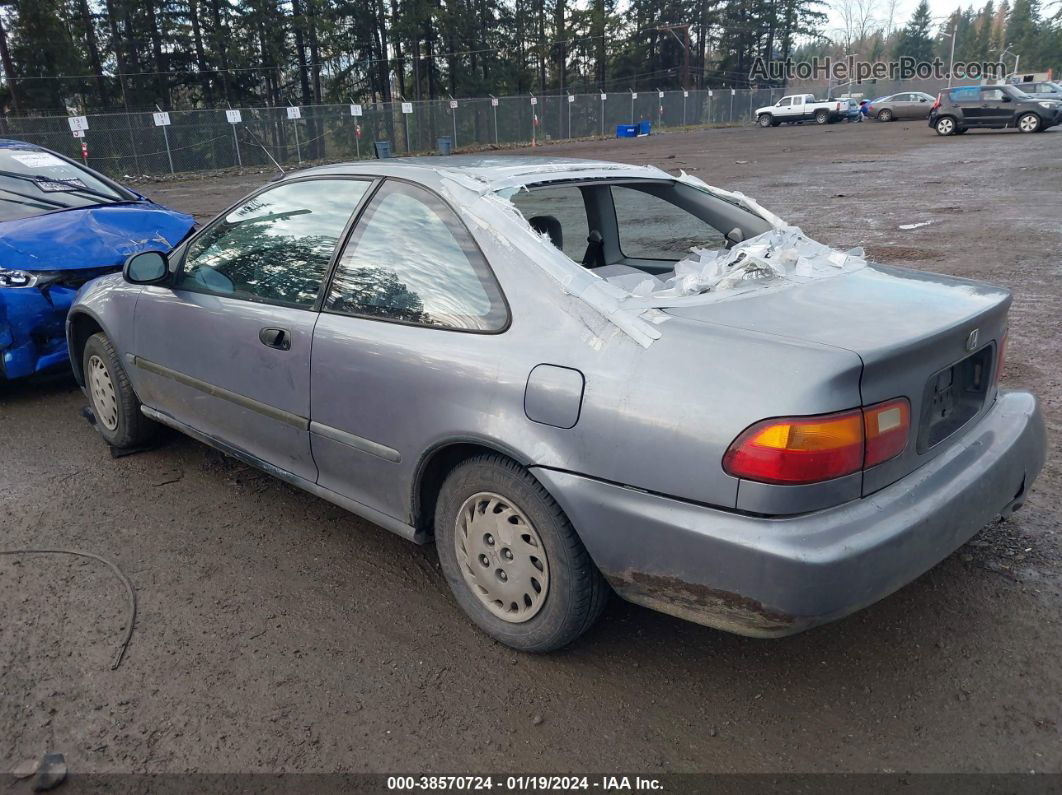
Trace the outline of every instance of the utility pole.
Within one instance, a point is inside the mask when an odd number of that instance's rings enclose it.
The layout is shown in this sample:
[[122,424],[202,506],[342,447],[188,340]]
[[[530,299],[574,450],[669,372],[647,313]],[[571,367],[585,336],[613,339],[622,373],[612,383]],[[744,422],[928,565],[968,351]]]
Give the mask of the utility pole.
[[[679,24],[662,24],[657,26],[656,30],[662,32],[670,32],[680,44],[683,48],[682,89],[689,89],[689,76],[690,54],[689,40],[691,23],[681,23]],[[684,38],[680,38],[675,31],[680,29],[684,34]]]

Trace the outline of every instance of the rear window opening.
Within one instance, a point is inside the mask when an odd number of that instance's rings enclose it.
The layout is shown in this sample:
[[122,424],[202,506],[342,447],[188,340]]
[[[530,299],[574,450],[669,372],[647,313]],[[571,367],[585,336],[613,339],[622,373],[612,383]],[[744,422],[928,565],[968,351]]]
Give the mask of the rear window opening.
[[753,286],[782,277],[813,278],[838,272],[849,265],[864,264],[861,251],[837,252],[804,237],[796,227],[775,228],[768,220],[733,202],[679,180],[603,180],[598,179],[536,185],[505,193],[535,231],[575,262],[612,285],[638,297],[667,299]]

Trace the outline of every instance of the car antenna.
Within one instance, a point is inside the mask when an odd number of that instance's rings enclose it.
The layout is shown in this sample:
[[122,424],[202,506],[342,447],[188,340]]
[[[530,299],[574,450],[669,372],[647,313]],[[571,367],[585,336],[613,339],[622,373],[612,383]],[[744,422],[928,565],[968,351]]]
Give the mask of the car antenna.
[[241,125],[244,130],[251,135],[255,142],[263,151],[270,160],[276,167],[280,173],[281,177],[286,175],[285,171],[276,159],[272,155],[264,144],[254,132],[246,125]]

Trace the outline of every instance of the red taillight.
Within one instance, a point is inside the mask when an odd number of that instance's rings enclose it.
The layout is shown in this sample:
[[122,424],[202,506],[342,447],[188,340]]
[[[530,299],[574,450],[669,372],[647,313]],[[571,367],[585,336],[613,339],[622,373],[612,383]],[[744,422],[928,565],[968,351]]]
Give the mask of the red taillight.
[[907,399],[901,398],[867,407],[863,410],[866,447],[863,468],[870,468],[897,456],[906,448],[910,426],[910,406]]
[[939,108],[942,103],[942,93],[937,96],[936,100],[932,106],[931,111]]
[[996,367],[993,380],[997,384],[999,383],[1002,373],[1005,361],[1006,350],[1009,332],[1007,329],[999,340],[996,361]]
[[810,417],[767,420],[754,425],[741,434],[729,448],[723,459],[724,470],[734,476],[767,483],[784,484],[804,484],[832,479],[858,471],[862,467],[864,451],[862,412],[856,410],[837,414]]
[[881,463],[898,455],[905,449],[910,427],[910,408],[907,399],[899,398],[869,407],[828,415],[765,420],[748,428],[730,446],[723,458],[723,469],[732,476],[766,483],[792,485],[814,483],[841,477]]

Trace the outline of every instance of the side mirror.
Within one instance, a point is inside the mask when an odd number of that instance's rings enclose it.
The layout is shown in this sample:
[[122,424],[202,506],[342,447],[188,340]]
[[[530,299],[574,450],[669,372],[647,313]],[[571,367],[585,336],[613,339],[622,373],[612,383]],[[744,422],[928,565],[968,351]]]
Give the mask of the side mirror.
[[130,256],[126,261],[123,268],[123,276],[126,281],[135,284],[145,285],[161,283],[169,276],[167,256],[157,251],[145,251]]

